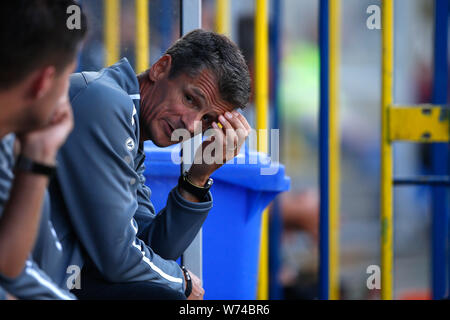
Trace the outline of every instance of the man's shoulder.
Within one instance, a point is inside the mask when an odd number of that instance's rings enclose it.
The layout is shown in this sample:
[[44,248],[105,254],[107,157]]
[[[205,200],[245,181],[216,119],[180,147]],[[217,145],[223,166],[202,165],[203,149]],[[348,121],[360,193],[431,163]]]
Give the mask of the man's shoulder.
[[98,121],[110,121],[115,119],[120,121],[127,120],[131,121],[134,105],[133,101],[129,94],[114,81],[104,74],[100,72],[90,73],[92,72],[84,72],[73,74],[71,78],[71,85],[69,95],[74,113],[75,121],[87,121],[90,119],[95,119]]
[[79,96],[83,95],[96,102],[107,101],[108,103],[121,102],[131,103],[131,99],[129,91],[135,95],[139,89],[136,76],[134,72],[129,64],[127,59],[124,58],[115,64],[99,71],[88,71],[72,74],[70,78],[70,87],[69,92],[70,100],[75,103]]
[[103,101],[108,102],[129,102],[131,100],[127,92],[122,88],[104,72],[83,72],[72,74],[70,78],[70,84],[69,95],[71,102],[76,104],[77,100],[84,97],[84,100],[92,101],[92,104],[96,104]]

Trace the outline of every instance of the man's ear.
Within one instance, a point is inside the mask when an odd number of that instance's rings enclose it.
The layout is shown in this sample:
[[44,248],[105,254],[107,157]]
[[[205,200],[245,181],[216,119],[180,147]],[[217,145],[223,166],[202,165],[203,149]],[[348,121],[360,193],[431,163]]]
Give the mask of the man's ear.
[[150,80],[154,82],[163,78],[168,77],[171,68],[172,60],[171,56],[167,54],[166,54],[160,58],[156,63],[152,65],[149,72],[149,76]]
[[46,95],[53,85],[56,75],[56,70],[54,66],[47,66],[38,70],[32,75],[30,91],[30,99],[39,99]]

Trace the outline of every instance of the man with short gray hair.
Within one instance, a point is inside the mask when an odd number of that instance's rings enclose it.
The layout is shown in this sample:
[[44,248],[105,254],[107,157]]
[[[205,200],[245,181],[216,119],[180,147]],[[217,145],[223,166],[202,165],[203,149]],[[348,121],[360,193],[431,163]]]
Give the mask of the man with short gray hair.
[[[250,75],[245,61],[238,47],[225,36],[201,30],[194,30],[180,39],[148,70],[137,76],[126,59],[98,72],[84,72],[73,75],[71,80],[70,95],[76,127],[59,154],[57,178],[51,184],[52,213],[60,218],[64,234],[77,236],[84,249],[86,262],[81,275],[81,289],[72,291],[81,299],[191,299],[202,299],[204,292],[198,277],[176,263],[176,259],[184,252],[200,229],[213,205],[209,189],[212,185],[211,174],[227,161],[237,155],[251,129],[246,120],[236,109],[245,107],[250,97]],[[214,131],[213,138],[204,142],[200,149],[204,150],[213,142],[217,147],[216,162],[195,162],[168,195],[166,207],[157,215],[150,200],[150,190],[145,184],[143,142],[149,140],[161,148],[180,142],[172,138],[182,131],[189,137],[207,129]]]

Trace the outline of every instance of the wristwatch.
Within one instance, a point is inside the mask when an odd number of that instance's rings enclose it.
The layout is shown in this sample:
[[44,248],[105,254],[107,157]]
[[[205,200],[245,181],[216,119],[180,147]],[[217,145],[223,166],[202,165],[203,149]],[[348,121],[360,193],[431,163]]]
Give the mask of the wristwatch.
[[200,187],[194,184],[189,180],[187,171],[185,173],[180,176],[178,183],[179,186],[188,192],[195,196],[200,200],[202,200],[205,198],[213,183],[213,179],[209,178],[205,185],[202,187]]
[[191,277],[188,271],[185,266],[181,266],[181,268],[184,274],[186,282],[186,286],[185,295],[187,297],[189,297],[192,291],[192,282]]
[[56,166],[50,166],[40,163],[37,162],[21,154],[17,159],[15,164],[15,168],[18,170],[29,172],[36,174],[48,176],[50,178],[52,177],[56,170]]

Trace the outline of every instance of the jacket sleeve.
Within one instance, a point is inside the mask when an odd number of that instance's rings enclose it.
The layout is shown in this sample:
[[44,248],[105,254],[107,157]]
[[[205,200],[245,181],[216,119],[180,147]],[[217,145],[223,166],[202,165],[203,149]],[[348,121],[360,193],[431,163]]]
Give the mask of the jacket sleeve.
[[[74,110],[75,128],[59,153],[57,177],[65,205],[76,234],[90,258],[105,278],[113,282],[151,281],[165,285],[180,292],[184,291],[184,277],[181,269],[175,261],[163,259],[141,240],[137,237],[138,229],[134,216],[138,206],[136,196],[139,177],[133,167],[133,152],[127,148],[135,135],[131,122],[132,112],[132,99],[124,99],[123,94],[105,86],[99,87],[93,82],[71,101]],[[136,149],[139,142],[134,141]]]
[[3,210],[9,198],[10,190],[12,186],[14,178],[13,168],[15,163],[13,150],[14,146],[15,136],[12,134],[7,135],[7,136],[0,140],[0,219],[3,214]]
[[212,207],[212,198],[211,193],[208,193],[208,201],[197,203],[191,202],[183,198],[179,192],[177,185],[172,189],[168,196],[165,208],[160,211],[155,217],[154,208],[150,201],[151,190],[145,184],[145,178],[143,174],[145,170],[143,162],[138,169],[138,173],[140,177],[140,184],[138,188],[138,196],[139,206],[136,212],[135,217],[139,227],[139,237],[151,245],[154,251],[166,259],[177,259],[184,252],[194,239],[207,217],[208,213]]
[[33,300],[76,300],[76,297],[67,290],[61,288],[51,280],[45,272],[40,269],[34,261],[29,258],[26,262],[26,264],[21,274],[15,278],[10,278],[0,275],[0,286],[9,293],[18,299]]
[[[0,274],[0,286],[14,296],[21,299],[54,299],[71,300],[76,298],[66,290],[62,289],[49,277],[47,273],[40,269],[34,261],[30,257],[27,261],[21,274],[13,279],[4,276]],[[9,135],[0,141],[0,217],[4,206],[9,198],[9,193],[14,177],[12,169],[14,165],[14,157],[13,153],[14,135]],[[46,193],[41,219],[39,237],[41,234],[42,226],[47,223],[48,211],[48,198]]]

